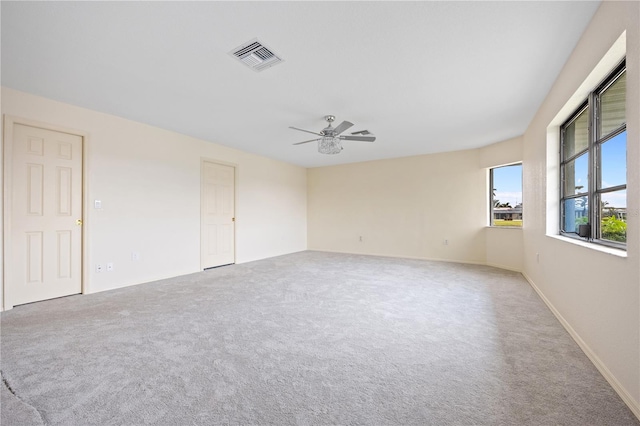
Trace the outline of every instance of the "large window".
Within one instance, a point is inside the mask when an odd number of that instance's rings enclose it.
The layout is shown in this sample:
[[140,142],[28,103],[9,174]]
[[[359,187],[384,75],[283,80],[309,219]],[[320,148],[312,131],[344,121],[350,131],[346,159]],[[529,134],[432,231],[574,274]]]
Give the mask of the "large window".
[[585,238],[598,243],[624,248],[626,244],[626,115],[625,107],[626,95],[626,70],[624,60],[595,91],[591,93],[580,108],[561,126],[560,173],[561,210],[560,227],[562,235]]
[[490,169],[490,191],[491,226],[522,227],[523,220],[522,199],[522,164],[514,164],[512,165],[498,167]]

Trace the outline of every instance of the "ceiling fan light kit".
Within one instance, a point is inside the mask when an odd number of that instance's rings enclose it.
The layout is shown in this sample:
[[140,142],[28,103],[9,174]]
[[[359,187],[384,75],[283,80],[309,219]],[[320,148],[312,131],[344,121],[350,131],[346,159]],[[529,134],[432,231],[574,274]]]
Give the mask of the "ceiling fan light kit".
[[372,142],[376,139],[368,130],[364,130],[352,133],[352,135],[359,135],[357,136],[343,136],[340,134],[354,125],[348,121],[344,121],[334,129],[331,123],[336,120],[334,115],[328,115],[323,118],[330,124],[319,133],[290,126],[291,130],[292,129],[321,136],[319,138],[296,143],[292,145],[298,145],[318,141],[318,152],[324,154],[339,154],[343,149],[342,144],[342,140],[350,140],[368,142]]
[[341,152],[343,148],[341,144],[341,140],[339,138],[327,136],[323,136],[318,142],[318,152],[324,154],[337,154]]

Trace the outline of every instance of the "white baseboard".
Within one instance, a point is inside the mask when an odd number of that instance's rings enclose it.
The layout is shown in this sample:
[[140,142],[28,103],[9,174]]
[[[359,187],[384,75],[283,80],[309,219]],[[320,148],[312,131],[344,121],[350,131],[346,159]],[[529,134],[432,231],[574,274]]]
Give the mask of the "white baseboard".
[[501,269],[519,273],[523,273],[522,272],[520,269],[516,269],[508,266],[490,263],[486,263],[485,265]]
[[634,400],[630,393],[625,389],[607,367],[587,344],[565,319],[550,301],[546,297],[529,276],[523,272],[522,274],[543,301],[583,351],[602,375],[630,409],[636,417],[640,420],[640,403]]
[[311,249],[310,247],[309,251],[313,251],[333,253],[339,253],[359,255],[377,256],[381,257],[398,258],[443,262],[488,266],[519,273],[523,271],[508,266],[484,262],[478,261],[474,261],[451,259],[436,258],[412,256],[371,253],[359,252],[349,252],[324,249]]
[[485,262],[477,261],[471,261],[451,259],[422,257],[416,256],[402,255],[382,254],[378,253],[334,250],[327,249],[309,248],[308,251],[312,251],[332,253],[337,253],[358,255],[383,257],[403,259],[421,260],[443,262],[477,265],[489,266]]

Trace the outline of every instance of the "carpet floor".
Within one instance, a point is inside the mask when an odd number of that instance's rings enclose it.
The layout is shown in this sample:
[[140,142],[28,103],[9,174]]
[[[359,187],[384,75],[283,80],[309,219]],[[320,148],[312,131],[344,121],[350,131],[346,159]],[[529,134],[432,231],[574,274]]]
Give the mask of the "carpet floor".
[[306,251],[91,295],[73,296],[18,307],[1,314],[0,367],[3,379],[1,425],[16,425],[503,425],[636,425],[640,424],[519,273],[483,266]]

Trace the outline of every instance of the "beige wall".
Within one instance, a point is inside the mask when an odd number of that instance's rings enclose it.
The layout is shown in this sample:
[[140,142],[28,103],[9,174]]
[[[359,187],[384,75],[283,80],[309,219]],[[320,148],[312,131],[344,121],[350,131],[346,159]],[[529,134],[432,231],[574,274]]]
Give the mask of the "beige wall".
[[522,138],[518,137],[478,149],[309,169],[308,176],[308,239],[309,249],[487,264],[517,271],[522,271],[522,229],[501,229],[488,227],[488,172],[489,168],[522,161]]
[[[486,264],[490,266],[521,272],[523,267],[523,236],[522,229],[498,227],[487,227],[485,231],[486,245]],[[526,220],[526,211],[524,214],[524,220]]]
[[479,149],[480,167],[487,168],[497,167],[515,163],[522,161],[522,145],[523,139],[521,136],[504,141],[495,143]]
[[[86,285],[88,292],[95,292],[198,271],[200,267],[200,158],[207,158],[237,165],[236,236],[236,261],[240,263],[306,249],[306,169],[135,122],[8,89],[2,87],[2,113],[9,115],[78,130],[88,133],[88,219],[84,225],[89,237],[89,279]],[[114,262],[114,272],[95,273],[95,263]],[[131,261],[131,251],[140,252],[140,262]],[[100,211],[92,207],[95,199],[101,200],[103,207]]]
[[485,247],[484,228],[487,222],[486,170],[479,166],[479,150],[462,151],[309,169],[308,174],[308,240],[310,249],[479,263],[485,263]]
[[[524,231],[524,273],[601,371],[636,414],[640,417],[640,142],[640,2],[613,2],[605,1],[600,7],[525,134],[523,147],[525,224]],[[558,215],[556,197],[553,190],[557,188],[556,150],[552,146],[547,153],[547,132],[549,127],[563,110],[563,106],[573,98],[574,93],[585,90],[581,86],[626,29],[627,85],[628,166],[627,170],[628,244],[626,258],[579,245],[567,240],[547,235],[547,231],[557,228]],[[556,132],[552,127],[549,132],[551,140]]]
[[[487,227],[485,231],[485,246],[486,264],[488,265],[516,271],[522,271],[523,265],[523,232],[521,228]],[[488,169],[522,161],[522,136],[508,140],[496,143],[480,149],[480,167],[486,169],[488,174]],[[523,221],[526,226],[527,214],[526,204],[523,199]],[[487,198],[487,209],[490,201]],[[487,197],[489,196],[487,186]]]

